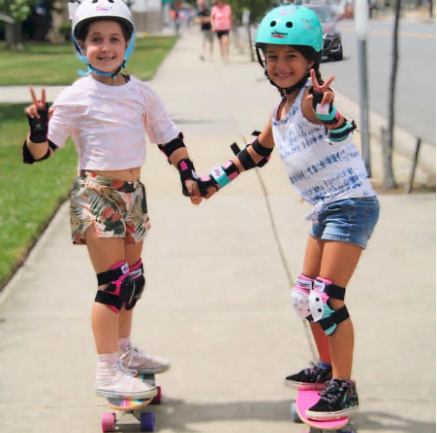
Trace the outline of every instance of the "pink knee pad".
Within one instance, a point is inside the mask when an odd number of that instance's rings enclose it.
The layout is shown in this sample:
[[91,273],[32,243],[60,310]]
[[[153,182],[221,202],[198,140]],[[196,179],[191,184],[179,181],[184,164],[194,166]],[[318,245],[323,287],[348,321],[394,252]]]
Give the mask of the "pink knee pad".
[[290,299],[297,315],[302,318],[312,321],[311,313],[309,309],[308,300],[311,291],[313,287],[314,280],[308,277],[303,274],[300,274],[294,286],[291,291],[290,295]]

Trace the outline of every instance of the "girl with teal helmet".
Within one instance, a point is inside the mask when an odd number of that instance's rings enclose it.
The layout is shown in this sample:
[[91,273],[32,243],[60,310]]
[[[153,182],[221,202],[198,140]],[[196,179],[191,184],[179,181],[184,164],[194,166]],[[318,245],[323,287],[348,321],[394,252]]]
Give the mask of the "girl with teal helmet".
[[319,362],[311,367],[285,377],[285,385],[321,390],[319,401],[307,410],[306,417],[316,420],[331,420],[348,415],[358,408],[358,397],[355,382],[351,380],[354,331],[344,300],[347,286],[377,222],[379,214],[379,202],[368,178],[364,163],[351,137],[356,126],[339,113],[333,104],[334,94],[330,87],[334,76],[323,83],[319,70],[323,41],[321,25],[314,12],[304,7],[291,5],[278,7],[267,14],[259,26],[256,42],[259,59],[269,80],[280,90],[281,96],[266,126],[256,139],[223,165],[214,167],[207,176],[202,176],[198,182],[200,193],[208,198],[235,179],[243,171],[262,166],[269,160],[272,151],[276,146],[291,183],[303,200],[314,206],[308,218],[312,223],[308,239],[302,271],[290,293],[291,302],[297,314],[303,319],[309,321],[319,354]]
[[[262,58],[268,45],[273,45],[292,46],[299,50],[307,60],[314,61],[313,69],[314,69],[319,82],[323,83],[319,71],[319,67],[323,45],[323,32],[321,24],[316,14],[311,9],[300,6],[289,5],[279,7],[272,10],[262,20],[258,28],[255,43],[258,61],[264,69],[265,63]],[[265,70],[266,75],[270,82],[281,90],[290,93],[301,88],[304,84],[309,76],[309,72],[296,83],[292,86],[285,88],[280,88]]]

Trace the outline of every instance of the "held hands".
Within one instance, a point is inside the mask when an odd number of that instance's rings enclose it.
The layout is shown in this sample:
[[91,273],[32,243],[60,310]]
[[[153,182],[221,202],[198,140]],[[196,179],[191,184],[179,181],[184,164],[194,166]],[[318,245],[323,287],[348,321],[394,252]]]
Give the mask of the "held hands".
[[202,196],[200,193],[198,186],[197,181],[193,180],[187,180],[186,182],[185,180],[185,185],[189,194],[190,199],[192,204],[196,205],[200,204],[202,200]]

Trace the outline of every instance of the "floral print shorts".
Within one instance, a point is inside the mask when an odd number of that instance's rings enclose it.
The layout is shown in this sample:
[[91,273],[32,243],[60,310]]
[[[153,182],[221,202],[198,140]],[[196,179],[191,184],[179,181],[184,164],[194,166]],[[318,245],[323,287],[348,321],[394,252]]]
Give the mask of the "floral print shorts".
[[147,211],[146,195],[144,185],[139,181],[129,182],[111,178],[89,172],[85,172],[74,180],[71,195],[71,217],[72,239],[74,244],[86,244],[85,233],[89,226],[93,225],[98,237],[117,238],[125,238],[125,244],[134,244],[142,241],[150,227],[150,223]]

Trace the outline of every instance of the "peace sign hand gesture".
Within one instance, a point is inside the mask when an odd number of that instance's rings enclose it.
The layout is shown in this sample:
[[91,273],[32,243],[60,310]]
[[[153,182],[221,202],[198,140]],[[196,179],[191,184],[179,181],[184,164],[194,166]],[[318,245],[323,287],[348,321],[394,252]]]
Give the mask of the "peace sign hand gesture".
[[[44,88],[42,89],[41,94],[41,98],[39,101],[34,90],[30,85],[29,89],[32,97],[33,104],[27,107],[25,111],[28,117],[30,128],[30,140],[34,143],[42,143],[47,141],[48,126],[49,116],[49,109],[48,105],[46,101],[46,93]],[[52,112],[50,109],[50,116]]]
[[327,104],[329,106],[333,103],[334,97],[334,92],[329,88],[330,84],[335,80],[335,76],[331,75],[326,82],[322,85],[320,85],[316,77],[314,69],[310,69],[310,74],[312,81],[313,86],[310,90],[310,95],[307,96],[307,100],[312,104],[314,110],[317,111],[317,105],[320,104],[322,108]]

